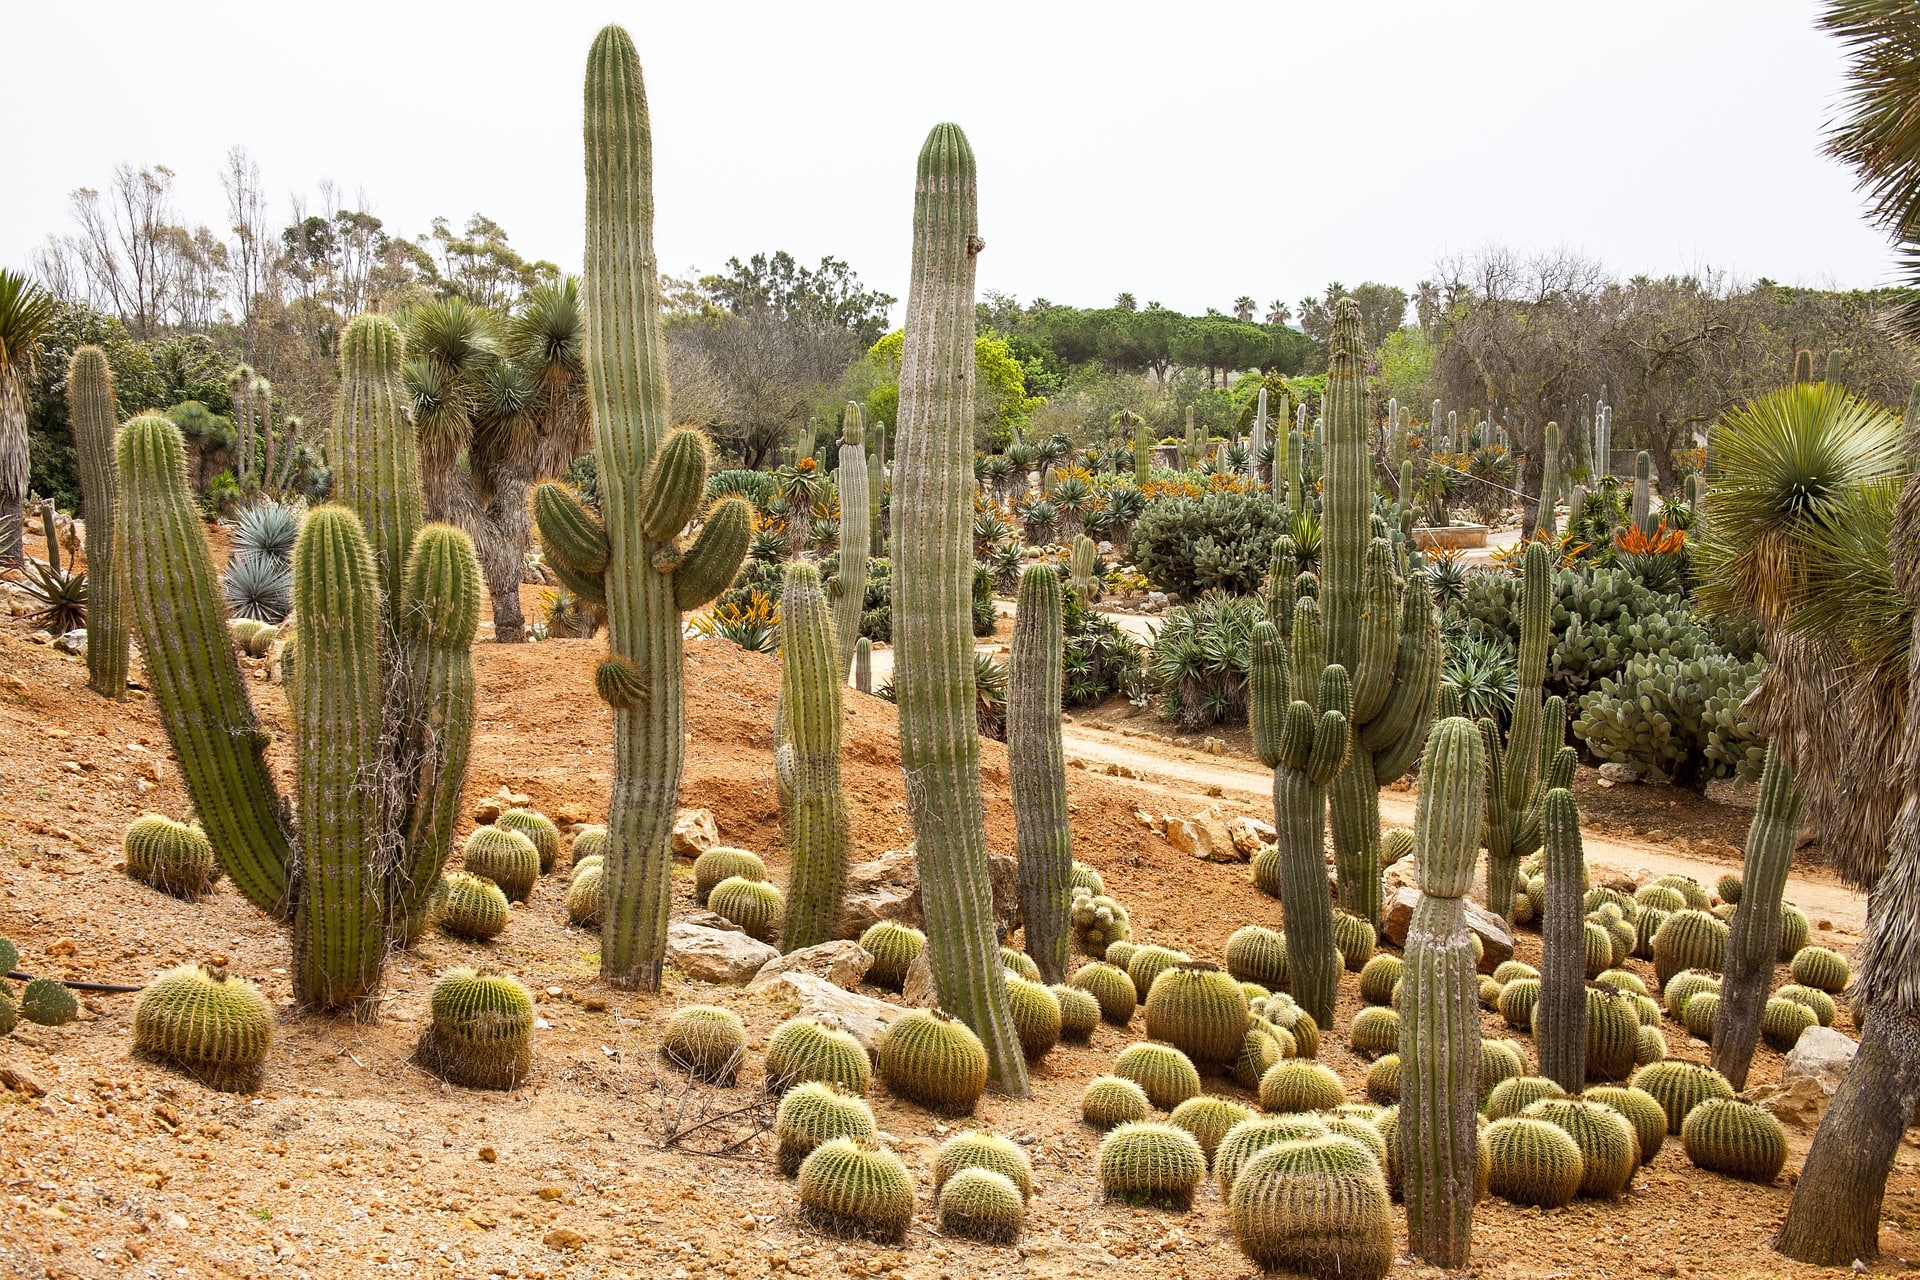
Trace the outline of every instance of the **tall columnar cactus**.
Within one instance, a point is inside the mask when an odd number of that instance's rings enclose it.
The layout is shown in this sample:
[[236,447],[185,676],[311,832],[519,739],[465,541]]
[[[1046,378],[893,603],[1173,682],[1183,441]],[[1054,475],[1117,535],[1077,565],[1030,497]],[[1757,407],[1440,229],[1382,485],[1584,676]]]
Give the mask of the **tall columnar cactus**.
[[1263,385],[1258,392],[1255,418],[1249,435],[1247,448],[1249,473],[1256,481],[1261,480],[1262,456],[1268,444],[1268,407],[1267,388]]
[[1325,663],[1323,631],[1316,601],[1306,596],[1292,604],[1291,654],[1272,621],[1255,624],[1250,710],[1256,754],[1274,771],[1274,807],[1280,865],[1279,886],[1286,922],[1287,967],[1294,996],[1320,1026],[1332,1026],[1342,957],[1335,943],[1333,913],[1324,871],[1327,788],[1347,760],[1351,738],[1348,716],[1352,695],[1345,670]]
[[1307,406],[1304,400],[1297,407],[1294,427],[1284,435],[1283,459],[1276,464],[1284,466],[1288,510],[1296,514],[1304,509],[1303,476],[1304,457],[1307,426]]
[[1422,575],[1404,582],[1388,539],[1372,537],[1373,463],[1368,448],[1364,384],[1365,351],[1357,304],[1344,297],[1336,306],[1326,397],[1326,440],[1323,486],[1322,596],[1326,625],[1326,660],[1347,670],[1352,686],[1351,753],[1330,791],[1332,830],[1342,907],[1378,926],[1381,912],[1379,789],[1403,775],[1424,746],[1438,686],[1442,655],[1437,618]]
[[625,30],[611,25],[598,34],[589,55],[585,86],[586,236],[583,306],[586,317],[585,362],[602,502],[600,518],[559,487],[545,484],[535,496],[535,514],[547,552],[591,597],[597,590],[607,609],[610,654],[596,673],[596,690],[614,709],[614,776],[609,810],[601,973],[616,988],[657,989],[664,961],[672,863],[671,840],[684,748],[682,613],[707,603],[730,583],[745,552],[752,525],[751,511],[740,498],[725,498],[707,510],[698,536],[683,546],[680,533],[700,512],[709,454],[705,438],[691,428],[669,431],[658,270],[652,243],[651,134],[639,59]]
[[1769,742],[1756,808],[1748,833],[1739,901],[1732,921],[1709,1064],[1727,1078],[1736,1091],[1744,1089],[1768,996],[1781,931],[1782,897],[1799,830],[1800,797],[1787,762],[1775,743]]
[[121,553],[113,543],[118,500],[114,447],[118,418],[110,370],[103,350],[87,344],[74,350],[69,366],[67,385],[69,416],[80,477],[86,527],[87,583],[87,655],[90,688],[106,698],[124,699],[129,659],[127,596]]
[[353,1008],[377,991],[385,952],[417,931],[450,844],[471,736],[473,695],[470,648],[479,619],[479,570],[467,536],[445,525],[419,529],[419,479],[400,392],[401,338],[390,320],[363,315],[341,336],[342,380],[332,432],[336,494],[348,505],[319,508],[307,517],[294,551],[295,653],[288,693],[294,728],[299,828],[291,830],[260,753],[263,740],[225,635],[212,568],[186,483],[180,434],[162,417],[140,417],[123,429],[117,445],[129,582],[155,692],[189,792],[224,868],[251,902],[294,923],[294,993],[306,1007]]
[[1574,1094],[1585,1088],[1587,1029],[1583,850],[1573,792],[1557,786],[1545,794],[1542,819],[1546,886],[1542,926],[1543,946],[1539,996],[1533,1016],[1541,1074]]
[[841,510],[838,575],[833,592],[834,631],[837,643],[836,652],[841,678],[846,677],[860,629],[870,552],[872,508],[870,502],[862,411],[857,403],[849,402],[845,410],[837,476]]
[[787,952],[832,940],[840,916],[850,855],[849,822],[841,783],[842,675],[826,597],[814,566],[802,561],[787,566],[781,601],[781,688],[788,742],[791,746],[789,773],[791,795],[785,811],[792,864],[782,943]]
[[1135,420],[1132,443],[1135,469],[1135,485],[1143,489],[1150,481],[1152,437],[1144,420]]
[[1571,786],[1576,753],[1565,745],[1565,705],[1559,697],[1543,698],[1553,594],[1549,552],[1543,543],[1533,542],[1524,552],[1520,615],[1521,636],[1510,734],[1503,750],[1498,723],[1489,717],[1478,722],[1489,756],[1487,826],[1483,839],[1488,852],[1488,906],[1511,922],[1519,863],[1540,848],[1542,803],[1549,788]]
[[1007,718],[1008,757],[1026,949],[1048,984],[1064,981],[1070,958],[1070,874],[1072,858],[1062,731],[1063,603],[1058,574],[1048,565],[1034,565],[1025,570],[1020,581],[1009,667]]
[[1471,722],[1458,718],[1440,721],[1425,745],[1415,823],[1417,861],[1421,892],[1407,935],[1399,994],[1401,1106],[1398,1137],[1411,1252],[1429,1263],[1448,1268],[1463,1267],[1469,1259],[1478,1142],[1477,1113],[1481,1051],[1476,989],[1476,956],[1462,900],[1472,883],[1485,801],[1486,748]]
[[985,1045],[995,1086],[1016,1097],[1027,1092],[1024,1057],[1010,1014],[993,918],[980,786],[974,667],[969,625],[972,579],[971,528],[976,256],[985,245],[977,233],[977,179],[972,151],[959,127],[942,123],[931,131],[918,160],[913,251],[901,372],[895,494],[894,621],[901,758],[916,838],[933,979],[940,1005],[970,1026]]
[[1554,535],[1556,526],[1554,507],[1560,485],[1560,431],[1558,423],[1549,421],[1544,429],[1542,469],[1539,493],[1536,510],[1535,530],[1550,537]]
[[1636,454],[1632,496],[1631,517],[1634,524],[1644,533],[1651,533],[1653,520],[1651,496],[1652,462],[1649,454],[1644,449]]
[[862,693],[872,693],[872,653],[871,640],[865,636],[859,636],[855,643],[851,679],[852,687]]
[[1084,606],[1092,603],[1096,590],[1094,571],[1097,551],[1096,545],[1090,536],[1082,534],[1076,536],[1070,555],[1070,586]]

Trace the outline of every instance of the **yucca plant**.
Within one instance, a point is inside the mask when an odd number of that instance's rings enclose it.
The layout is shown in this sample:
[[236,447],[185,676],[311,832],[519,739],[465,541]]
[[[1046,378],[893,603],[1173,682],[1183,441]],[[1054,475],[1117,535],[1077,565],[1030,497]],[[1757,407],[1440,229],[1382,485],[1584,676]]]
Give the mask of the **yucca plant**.
[[50,334],[54,316],[54,300],[47,291],[20,274],[0,269],[0,564],[23,562],[24,513],[30,472],[27,395],[29,383],[37,375],[41,342]]
[[273,625],[283,622],[291,611],[292,570],[290,564],[267,556],[231,557],[221,579],[222,592],[231,617],[250,619]]

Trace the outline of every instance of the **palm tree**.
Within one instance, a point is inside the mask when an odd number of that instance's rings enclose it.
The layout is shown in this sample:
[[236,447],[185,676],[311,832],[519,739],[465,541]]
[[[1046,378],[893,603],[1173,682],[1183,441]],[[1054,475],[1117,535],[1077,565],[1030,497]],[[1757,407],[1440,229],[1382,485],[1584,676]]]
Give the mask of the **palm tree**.
[[52,296],[22,275],[0,269],[0,564],[23,564],[24,512],[30,469],[27,411],[28,382],[38,374],[39,345],[51,329],[54,307]]
[[1247,295],[1241,295],[1233,305],[1233,313],[1236,319],[1243,323],[1251,323],[1257,306],[1253,298]]

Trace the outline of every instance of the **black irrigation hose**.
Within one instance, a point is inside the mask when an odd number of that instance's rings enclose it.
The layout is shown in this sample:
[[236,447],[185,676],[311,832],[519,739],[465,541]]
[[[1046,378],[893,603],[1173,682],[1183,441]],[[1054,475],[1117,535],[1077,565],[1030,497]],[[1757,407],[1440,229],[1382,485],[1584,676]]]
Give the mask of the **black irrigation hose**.
[[[76,980],[60,980],[66,988],[73,990],[102,993],[136,993],[145,990],[144,986],[88,982]],[[31,981],[35,976],[15,969],[4,974],[7,979],[19,981]]]

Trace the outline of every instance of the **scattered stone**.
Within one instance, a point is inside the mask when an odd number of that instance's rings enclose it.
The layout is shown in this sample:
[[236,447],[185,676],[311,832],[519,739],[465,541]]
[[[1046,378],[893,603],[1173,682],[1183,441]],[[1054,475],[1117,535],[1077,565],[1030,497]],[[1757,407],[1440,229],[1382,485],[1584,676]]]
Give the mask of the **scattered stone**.
[[[840,938],[857,939],[870,925],[884,919],[920,926],[922,921],[920,886],[916,854],[911,844],[906,850],[890,851],[875,859],[850,867],[841,917],[835,932]],[[1009,856],[989,855],[993,902],[998,929],[1002,938],[1020,926],[1017,860]]]
[[578,1249],[585,1241],[585,1237],[579,1232],[567,1227],[557,1227],[547,1233],[543,1238],[543,1244],[550,1249],[557,1251],[572,1251]]
[[1222,757],[1225,753],[1225,745],[1223,740],[1216,737],[1209,736],[1204,739],[1202,749],[1205,754]]
[[1242,815],[1230,819],[1226,825],[1232,845],[1241,860],[1249,860],[1256,855],[1266,846],[1275,842],[1277,834],[1273,824],[1251,817]]
[[1818,1079],[1810,1077],[1800,1077],[1776,1086],[1764,1086],[1750,1090],[1743,1096],[1772,1112],[1785,1126],[1808,1131],[1817,1128],[1830,1100],[1829,1092]]
[[698,910],[690,913],[681,918],[684,923],[729,932],[742,932],[740,926],[727,918],[707,910]]
[[29,1097],[40,1097],[46,1095],[47,1087],[25,1068],[9,1064],[0,1064],[0,1087],[24,1094]]
[[677,813],[672,832],[672,851],[679,856],[694,857],[721,843],[717,824],[711,811],[705,808],[682,808]]
[[496,1149],[491,1146],[482,1146],[478,1151],[477,1155],[482,1162],[491,1163],[497,1162],[498,1157]]
[[1815,1080],[1829,1098],[1835,1092],[1844,1078],[1858,1049],[1858,1044],[1845,1034],[1830,1027],[1813,1026],[1806,1029],[1786,1056],[1781,1077],[1783,1085],[1792,1085],[1797,1079]]
[[1600,765],[1598,772],[1601,780],[1610,783],[1637,783],[1642,780],[1641,775],[1632,765],[1620,762],[1606,762]]
[[923,947],[911,963],[903,981],[902,998],[907,1005],[920,1008],[935,1008],[938,1004],[930,963],[930,948]]
[[1409,854],[1386,867],[1383,871],[1382,876],[1385,896],[1390,898],[1399,890],[1405,888],[1419,888],[1419,878],[1416,856]]
[[77,942],[70,936],[62,936],[46,948],[46,954],[50,957],[73,957],[77,951]]
[[1178,852],[1198,858],[1206,856],[1201,847],[1201,837],[1192,823],[1185,819],[1168,815],[1163,818],[1165,840]]
[[53,641],[53,648],[61,652],[78,656],[85,656],[87,644],[87,632],[83,627],[65,633]]
[[504,785],[495,793],[475,804],[472,816],[477,823],[490,824],[508,809],[530,805],[532,801],[531,796],[515,791]]
[[906,1011],[904,1007],[846,990],[814,974],[801,972],[786,972],[761,989],[766,998],[797,1003],[798,1013],[844,1029],[856,1037],[870,1053],[874,1051],[880,1034]]
[[840,987],[851,990],[863,980],[874,962],[874,957],[853,940],[835,940],[787,953],[767,962],[748,984],[747,991],[760,990],[785,973],[803,972],[822,977]]
[[776,948],[751,938],[742,932],[731,932],[675,921],[669,923],[666,960],[692,979],[715,983],[738,984],[748,981],[767,963],[780,955]]
[[[1513,955],[1513,939],[1502,918],[1492,913],[1470,897],[1463,900],[1468,929],[1480,938],[1483,946],[1479,967],[1480,972],[1488,973]],[[1384,931],[1396,947],[1404,947],[1412,915],[1421,895],[1417,888],[1403,887],[1394,892],[1387,906]]]

